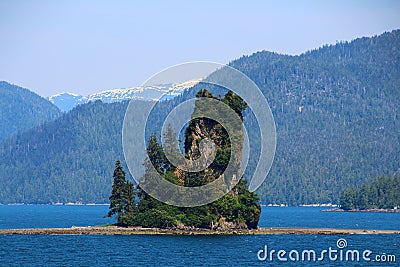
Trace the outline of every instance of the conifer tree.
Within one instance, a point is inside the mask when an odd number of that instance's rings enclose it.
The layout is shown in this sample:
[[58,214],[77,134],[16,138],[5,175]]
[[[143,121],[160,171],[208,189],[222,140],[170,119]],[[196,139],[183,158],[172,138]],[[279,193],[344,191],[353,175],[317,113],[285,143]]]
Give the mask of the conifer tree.
[[344,210],[350,210],[355,208],[356,195],[356,191],[354,187],[350,187],[341,194],[340,201],[340,207]]
[[[164,132],[164,142],[163,147],[164,151],[173,157],[171,158],[177,159],[181,156],[179,150],[178,140],[176,140],[176,134],[173,129],[171,125],[172,124],[168,124],[166,132]],[[165,158],[165,164],[166,169],[173,172],[176,168],[169,160]]]
[[125,174],[121,165],[121,161],[117,160],[115,166],[113,178],[114,178],[111,195],[109,198],[110,202],[109,211],[105,217],[112,217],[117,214],[117,225],[123,226],[128,224],[127,220],[128,216],[130,219],[135,213],[136,206],[135,205],[135,191],[134,186],[131,182],[126,179]]

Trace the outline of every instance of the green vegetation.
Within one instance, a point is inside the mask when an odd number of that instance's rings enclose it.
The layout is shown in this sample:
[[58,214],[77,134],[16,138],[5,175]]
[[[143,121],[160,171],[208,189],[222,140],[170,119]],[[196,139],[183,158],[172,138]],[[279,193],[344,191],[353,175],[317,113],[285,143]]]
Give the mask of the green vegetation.
[[24,88],[2,81],[0,81],[0,140],[11,137],[12,135],[17,134],[48,121],[52,121],[61,115],[61,111],[54,105],[48,101],[34,93]]
[[119,225],[127,225],[128,219],[126,215],[131,214],[135,211],[135,195],[136,197],[134,186],[130,181],[126,179],[125,174],[122,168],[119,160],[117,160],[115,166],[113,178],[114,179],[112,189],[112,193],[109,199],[110,203],[109,211],[105,217],[111,217],[116,214]]
[[[193,227],[214,229],[219,228],[257,228],[261,210],[258,196],[247,189],[245,180],[241,180],[229,193],[212,203],[197,207],[185,208],[168,205],[157,200],[148,194],[138,185],[136,190],[138,198],[137,205],[133,203],[134,195],[131,183],[125,179],[125,174],[122,169],[119,161],[117,161],[114,173],[114,181],[112,193],[110,200],[110,210],[107,216],[117,215],[117,225],[167,228],[172,227]],[[144,184],[155,171],[151,166],[165,179],[180,186],[199,186],[213,181],[218,178],[225,169],[230,159],[230,152],[231,148],[229,138],[219,123],[209,119],[192,119],[185,133],[185,149],[186,157],[194,159],[198,153],[198,143],[205,136],[212,139],[217,147],[215,162],[203,171],[196,173],[185,172],[170,164],[163,151],[163,147],[158,143],[156,135],[152,135],[149,140],[147,151],[149,158],[145,163],[145,173],[141,180]],[[247,106],[240,97],[228,92],[222,100],[240,115]],[[166,142],[164,146],[171,147],[175,145],[172,130],[170,127],[166,133]],[[202,90],[196,96],[215,98],[207,91]],[[197,109],[202,108],[197,105]]]
[[5,203],[35,203],[44,204],[54,202],[73,202],[80,201],[84,203],[104,203],[108,201],[109,191],[112,181],[109,166],[114,163],[116,158],[123,158],[121,139],[121,133],[123,117],[128,103],[104,104],[99,101],[77,107],[69,113],[63,115],[56,120],[37,127],[6,140],[0,144],[0,202]]
[[[275,119],[278,140],[274,163],[266,180],[257,191],[262,203],[286,203],[290,205],[321,203],[338,203],[340,194],[344,188],[371,181],[382,173],[388,175],[398,170],[400,166],[399,110],[400,104],[400,29],[392,32],[369,38],[362,38],[349,42],[342,42],[317,49],[297,56],[285,56],[264,51],[232,61],[231,65],[248,75],[261,89],[269,103]],[[260,142],[257,133],[249,131],[251,143],[255,146]]]
[[343,191],[340,198],[340,207],[345,210],[350,210],[357,209],[361,210],[370,209],[392,209],[396,207],[400,208],[400,174],[394,174],[396,175],[388,176],[382,175],[375,179],[372,183],[368,184],[363,184],[357,189],[352,186]]
[[[237,59],[230,64],[246,74],[259,86],[269,103],[275,118],[278,139],[275,159],[270,172],[263,185],[256,191],[262,203],[286,203],[290,205],[317,203],[338,203],[340,194],[347,187],[370,182],[382,173],[388,175],[398,170],[400,161],[399,117],[400,95],[400,29],[380,36],[359,39],[328,46],[296,56],[281,55],[264,51]],[[118,159],[123,159],[121,139],[122,123],[127,106],[127,102],[108,104],[93,102],[78,107],[56,119],[0,142],[0,203],[44,203],[77,201],[103,203],[108,201],[112,174],[109,167]],[[199,89],[209,89],[216,97],[219,93],[216,88],[208,88],[201,85],[173,100],[160,103],[152,115],[147,132],[160,134],[161,124],[170,110],[178,104],[195,96]],[[247,110],[242,113],[247,128],[251,147],[259,147],[260,141],[255,117]],[[19,125],[19,120],[9,113],[4,113],[10,125]],[[250,153],[249,168],[254,169],[258,153]],[[249,170],[244,177],[249,180],[252,176]],[[7,126],[1,126],[0,131],[8,131]],[[126,164],[121,160],[121,164],[126,171]],[[137,105],[147,105],[144,101]],[[28,116],[21,119],[28,121]],[[127,172],[127,179],[132,179]]]

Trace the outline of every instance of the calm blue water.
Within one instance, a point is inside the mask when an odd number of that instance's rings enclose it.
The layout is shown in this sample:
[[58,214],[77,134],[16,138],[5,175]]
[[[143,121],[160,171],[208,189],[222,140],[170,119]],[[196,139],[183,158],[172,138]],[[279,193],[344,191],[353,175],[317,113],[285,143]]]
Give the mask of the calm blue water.
[[[14,236],[0,236],[0,266],[155,266],[267,266],[288,265],[305,266],[400,266],[400,235],[360,235],[338,236],[310,235],[305,236],[291,235],[226,236],[148,236],[144,235],[124,236],[86,236],[82,235]],[[323,213],[320,208],[263,207],[260,227],[320,227],[394,229],[400,229],[400,214],[384,213]],[[101,218],[107,211],[108,206],[0,206],[0,228],[49,227],[63,227],[106,224],[113,221]],[[376,256],[396,255],[396,263],[366,262],[361,258],[360,262],[331,261],[326,254],[323,261],[280,262],[273,254],[273,260],[259,261],[256,253],[267,245],[268,250],[284,250],[288,253],[292,250],[300,251],[300,255],[303,250],[315,250],[319,258],[321,250],[332,248],[340,251],[336,243],[339,238],[344,238],[347,242],[347,247],[343,248],[344,254],[349,249],[362,252],[367,249],[372,251],[370,258],[374,260]]]
[[388,229],[395,230],[400,229],[400,213],[379,213],[357,212],[321,212],[322,210],[326,210],[328,208],[310,207],[263,207],[259,225],[263,227],[315,227],[363,229]]
[[[321,227],[344,228],[379,229],[400,229],[400,213],[357,213],[353,212],[349,213],[323,212],[320,211],[327,208],[310,207],[263,207],[259,224],[262,227]],[[102,225],[115,222],[111,219],[106,219],[102,217],[108,212],[108,206],[63,206],[41,205],[0,205],[0,229],[21,228],[71,227],[72,226],[87,226]]]
[[0,205],[0,229],[23,228],[50,228],[78,226],[87,226],[102,225],[110,223],[114,223],[114,220],[103,218],[108,210],[108,206],[97,206],[73,205],[69,206],[43,205]]

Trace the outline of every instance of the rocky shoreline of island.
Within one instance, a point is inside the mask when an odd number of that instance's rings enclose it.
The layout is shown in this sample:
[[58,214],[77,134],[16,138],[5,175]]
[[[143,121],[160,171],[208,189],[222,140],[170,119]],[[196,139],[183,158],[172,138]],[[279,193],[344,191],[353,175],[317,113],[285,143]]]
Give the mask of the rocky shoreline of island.
[[154,228],[132,227],[102,226],[92,226],[76,227],[74,226],[70,228],[36,228],[14,229],[4,229],[0,230],[0,235],[268,235],[272,234],[287,235],[291,234],[298,235],[338,235],[361,234],[400,234],[400,230],[383,230],[361,229],[320,228],[269,228],[247,229],[235,229],[215,230],[199,228],[185,229],[172,229]]

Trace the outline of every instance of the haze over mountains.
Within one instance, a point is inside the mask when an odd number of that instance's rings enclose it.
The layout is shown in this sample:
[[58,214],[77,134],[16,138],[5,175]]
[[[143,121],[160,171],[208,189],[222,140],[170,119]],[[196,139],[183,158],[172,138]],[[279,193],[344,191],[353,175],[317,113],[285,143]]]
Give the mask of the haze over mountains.
[[[248,75],[260,88],[270,104],[276,122],[278,141],[276,155],[271,171],[263,185],[257,192],[263,203],[286,203],[292,205],[301,204],[337,202],[342,189],[368,181],[381,174],[391,174],[400,168],[399,110],[400,102],[400,30],[370,38],[363,38],[328,46],[296,56],[288,56],[264,51],[232,61],[231,65]],[[27,203],[41,203],[78,201],[87,202],[107,202],[112,182],[112,175],[115,159],[123,159],[121,140],[121,129],[127,101],[117,102],[109,104],[98,101],[83,104],[63,114],[51,103],[43,99],[47,104],[42,105],[55,110],[53,115],[33,124],[31,129],[13,136],[0,142],[0,203],[22,202]],[[192,97],[202,86],[198,84],[174,98],[160,103],[155,120],[161,120],[164,113],[181,101]],[[255,128],[255,123],[248,112],[244,119],[247,126]],[[250,132],[250,142],[259,143],[257,134]],[[7,111],[2,117],[12,118],[13,112]],[[103,101],[117,98],[107,98],[105,93]],[[3,96],[0,90],[0,101]]]

